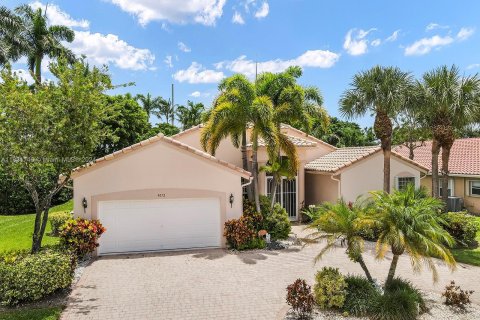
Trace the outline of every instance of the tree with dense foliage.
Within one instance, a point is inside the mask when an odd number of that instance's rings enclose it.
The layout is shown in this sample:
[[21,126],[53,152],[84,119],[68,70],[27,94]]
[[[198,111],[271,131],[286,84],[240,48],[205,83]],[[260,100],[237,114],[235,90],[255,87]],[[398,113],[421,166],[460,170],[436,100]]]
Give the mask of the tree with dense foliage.
[[366,265],[362,255],[364,247],[364,240],[360,235],[363,230],[367,226],[364,219],[365,211],[369,209],[368,202],[359,199],[354,203],[347,203],[341,199],[336,204],[325,203],[319,208],[320,212],[320,216],[309,225],[309,229],[317,230],[304,239],[307,244],[312,242],[316,243],[321,240],[326,240],[326,245],[315,258],[315,261],[320,260],[326,252],[335,248],[336,243],[339,241],[346,246],[346,253],[353,262],[359,263],[369,281],[373,282],[373,279]]
[[[278,141],[278,135],[272,119],[273,106],[270,98],[266,96],[257,96],[254,84],[247,79],[244,75],[236,74],[221,81],[219,85],[219,94],[215,101],[208,120],[201,134],[201,144],[204,149],[213,155],[223,139],[230,137],[234,146],[241,149],[243,165],[244,169],[248,170],[247,151],[247,128],[250,127],[250,138],[252,146],[252,168],[257,167],[258,138],[262,138],[265,141],[270,158],[274,159]],[[258,170],[251,170],[253,175],[253,197],[255,200],[256,209],[260,212],[260,205],[258,183]]]
[[372,131],[372,128],[366,128],[362,129],[356,122],[343,121],[335,117],[330,117],[330,123],[326,131],[313,131],[313,135],[322,140],[336,147],[348,147],[365,146],[376,145],[377,141],[375,135]]
[[351,84],[351,88],[344,92],[340,100],[340,113],[348,118],[352,118],[362,116],[370,112],[375,114],[374,131],[378,139],[380,139],[384,157],[384,175],[383,188],[385,192],[390,192],[390,164],[393,127],[392,120],[400,110],[404,109],[412,84],[412,77],[410,73],[404,72],[395,67],[386,67],[376,66],[369,70],[361,72],[355,75]]
[[187,107],[183,106],[178,106],[176,110],[178,120],[182,125],[182,130],[188,129],[201,123],[201,118],[202,114],[205,110],[204,104],[200,103],[195,103],[191,101],[187,101]]
[[13,12],[4,6],[0,7],[0,51],[4,52],[0,56],[0,62],[6,59],[15,61],[22,57],[26,57],[29,70],[37,85],[42,82],[41,72],[42,68],[42,62],[45,56],[52,59],[62,57],[66,58],[70,63],[74,62],[76,58],[72,51],[63,45],[61,41],[72,42],[75,36],[75,32],[66,26],[56,25],[48,25],[46,14],[46,10],[39,8],[35,10],[29,5],[25,4],[17,7]]
[[[105,70],[94,68],[87,72],[85,64],[79,61],[69,67],[65,59],[61,59],[58,63],[51,63],[50,70],[58,81],[40,84],[33,93],[25,82],[20,80],[8,69],[1,72],[0,97],[0,154],[10,175],[21,181],[30,194],[35,205],[36,215],[32,238],[32,253],[39,251],[47,223],[52,199],[69,181],[72,169],[89,161],[104,132],[101,124],[108,112],[104,97],[105,91],[113,87]],[[51,177],[47,181],[44,177]]]
[[[255,87],[257,95],[269,97],[272,104],[273,110],[272,119],[276,127],[279,143],[277,151],[277,157],[270,159],[270,165],[276,167],[281,167],[281,164],[275,164],[275,162],[280,161],[282,151],[289,160],[287,163],[290,164],[288,176],[295,177],[299,166],[296,146],[290,140],[287,135],[281,132],[281,124],[288,124],[300,128],[306,132],[310,132],[314,121],[316,126],[325,129],[328,127],[329,119],[327,112],[322,106],[323,102],[323,98],[317,87],[303,87],[298,84],[298,80],[302,75],[302,68],[295,66],[287,68],[284,72],[276,73],[266,72],[259,75]],[[271,194],[273,206],[277,189],[280,182],[281,176],[273,174]],[[254,167],[252,171],[258,171],[258,168]]]
[[144,139],[148,138],[150,126],[146,112],[129,93],[124,95],[105,96],[106,104],[109,104],[108,113],[101,123],[102,127],[106,134],[97,146],[95,153],[95,157],[101,157],[119,150],[139,142]]
[[426,127],[422,120],[422,119],[415,108],[407,107],[407,109],[401,111],[397,119],[397,125],[393,131],[393,144],[408,148],[409,152],[409,159],[414,160],[414,150],[425,145],[425,141],[430,137],[429,131]]
[[[418,101],[416,106],[420,114],[426,121],[432,133],[433,138],[432,143],[432,192],[435,197],[439,197],[439,190],[438,157],[441,148],[442,154],[442,190],[448,190],[448,180],[449,170],[448,165],[451,148],[455,140],[455,130],[462,130],[468,125],[478,121],[480,112],[480,79],[478,75],[468,76],[461,76],[459,68],[454,65],[452,67],[442,66],[435,69],[424,74],[421,82],[418,82],[417,87]],[[448,198],[448,192],[443,192],[442,197],[445,204]]]
[[456,263],[449,249],[455,243],[452,237],[443,227],[445,222],[439,213],[443,206],[442,202],[436,198],[425,196],[424,190],[416,190],[412,183],[402,190],[396,190],[391,194],[381,191],[375,191],[371,192],[376,210],[374,217],[375,227],[380,231],[377,243],[377,258],[383,259],[387,252],[391,251],[393,255],[386,282],[388,283],[394,279],[397,263],[402,254],[407,253],[412,263],[414,271],[420,271],[423,263],[432,271],[434,281],[438,279],[434,258],[442,259],[453,271]]
[[177,127],[168,123],[159,123],[154,126],[152,126],[149,130],[148,136],[146,137],[151,137],[159,134],[160,133],[164,134],[166,136],[172,136],[179,133],[180,129]]

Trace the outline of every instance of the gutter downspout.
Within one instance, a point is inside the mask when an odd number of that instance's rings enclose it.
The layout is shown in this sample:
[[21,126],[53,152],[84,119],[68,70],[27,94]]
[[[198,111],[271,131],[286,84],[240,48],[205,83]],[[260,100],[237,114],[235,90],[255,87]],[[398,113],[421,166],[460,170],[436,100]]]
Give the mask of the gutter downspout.
[[331,177],[331,180],[338,182],[338,199],[342,198],[341,197],[341,180],[339,178],[335,178],[333,174],[329,177]]
[[250,180],[246,183],[241,185],[242,188],[247,186],[251,184],[253,181],[253,176],[250,176],[249,179]]

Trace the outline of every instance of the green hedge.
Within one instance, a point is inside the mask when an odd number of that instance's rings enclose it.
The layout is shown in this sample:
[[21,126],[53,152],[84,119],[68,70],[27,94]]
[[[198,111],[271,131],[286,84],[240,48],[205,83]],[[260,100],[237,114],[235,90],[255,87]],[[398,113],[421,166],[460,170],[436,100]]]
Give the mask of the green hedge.
[[449,212],[444,215],[444,219],[446,223],[445,228],[456,241],[458,246],[463,247],[467,247],[471,245],[475,242],[476,238],[476,234],[478,231],[480,226],[478,225],[476,220],[474,216],[470,215],[465,212]]
[[54,212],[49,214],[48,218],[50,222],[51,226],[51,231],[52,235],[57,236],[60,234],[60,230],[61,228],[68,220],[73,219],[73,217],[71,213],[67,211],[61,211],[59,212]]
[[0,304],[5,305],[14,305],[26,301],[35,301],[57,290],[69,287],[73,279],[74,262],[70,254],[49,250],[34,254],[30,254],[14,256],[11,255],[0,258]]

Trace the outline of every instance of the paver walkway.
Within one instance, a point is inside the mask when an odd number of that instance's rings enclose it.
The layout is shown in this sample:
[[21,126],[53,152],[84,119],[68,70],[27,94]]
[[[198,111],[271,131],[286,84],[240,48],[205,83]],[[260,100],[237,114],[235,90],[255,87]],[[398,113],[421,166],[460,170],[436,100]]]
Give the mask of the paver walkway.
[[[259,319],[282,319],[288,308],[285,302],[286,286],[298,278],[304,278],[312,285],[315,271],[326,265],[338,267],[344,273],[362,273],[361,268],[348,260],[342,248],[328,253],[317,265],[313,265],[313,259],[323,245],[318,244],[303,248],[299,247],[278,251],[258,251],[235,254],[221,249],[105,257],[101,257],[88,266],[70,296],[68,305],[62,316],[62,320],[91,319]],[[410,279],[421,289],[441,292],[448,281],[453,280],[464,288],[477,290],[473,297],[474,303],[480,303],[480,268],[460,264],[453,274],[444,266],[438,265],[440,279],[436,286],[432,284],[431,274],[426,269],[420,275],[413,274],[408,257],[404,256],[400,260],[397,271],[400,276]],[[366,253],[365,259],[374,277],[382,279],[386,276],[390,260],[376,261],[371,253]]]

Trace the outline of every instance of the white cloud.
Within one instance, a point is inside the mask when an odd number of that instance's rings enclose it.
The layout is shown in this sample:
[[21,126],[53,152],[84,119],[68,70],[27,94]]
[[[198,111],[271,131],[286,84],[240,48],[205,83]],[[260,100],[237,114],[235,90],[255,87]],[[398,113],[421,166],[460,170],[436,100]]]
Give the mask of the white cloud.
[[164,60],[164,63],[170,68],[174,67],[173,66],[172,57],[171,55],[167,55]]
[[433,49],[438,49],[444,46],[457,42],[466,40],[474,34],[475,30],[472,28],[462,27],[455,37],[448,35],[445,36],[435,35],[429,38],[423,38],[416,41],[412,44],[406,47],[404,52],[406,56],[415,55],[423,55],[429,53]]
[[117,35],[109,34],[105,35],[98,33],[92,33],[88,31],[77,31],[75,40],[69,45],[76,54],[85,55],[89,61],[95,64],[113,64],[118,67],[123,69],[140,70],[152,69],[152,65],[154,61],[155,57],[150,50],[135,48],[119,38]]
[[38,1],[35,1],[29,5],[35,10],[39,8],[45,10],[46,8],[46,13],[48,20],[51,25],[62,25],[73,28],[77,27],[86,29],[89,28],[90,22],[84,19],[80,20],[75,20],[68,14],[62,11],[58,6],[51,4],[44,4]]
[[239,12],[235,11],[235,12],[232,18],[232,22],[236,24],[243,24],[241,25],[245,24],[245,22],[242,16]]
[[447,25],[441,25],[437,23],[431,23],[428,25],[427,26],[425,30],[428,31],[434,30],[437,29],[449,29],[449,26]]
[[467,39],[473,35],[475,31],[473,28],[470,28],[464,27],[460,29],[460,30],[457,34],[457,38],[459,41],[463,41]]
[[197,23],[210,26],[215,25],[216,21],[222,16],[224,7],[226,0],[183,0],[180,4],[178,0],[164,0],[160,1],[150,0],[108,0],[112,3],[118,6],[124,11],[134,15],[138,20],[140,24],[144,26],[153,21],[167,21],[171,23],[177,23],[181,24],[190,23]]
[[401,30],[399,29],[395,31],[389,36],[384,40],[388,42],[392,42],[396,41]]
[[376,30],[374,27],[368,30],[364,30],[362,29],[358,30],[354,28],[349,30],[346,35],[343,47],[349,54],[355,56],[365,54],[368,50],[368,45],[369,41],[365,38],[369,33]]
[[373,46],[376,47],[380,45],[381,43],[381,39],[377,39],[379,38],[376,39],[371,42],[372,47]]
[[267,2],[263,2],[261,6],[255,13],[255,17],[259,19],[264,18],[269,14],[269,4]]
[[225,77],[224,76],[223,72],[219,71],[211,70],[205,68],[200,64],[196,62],[192,62],[189,68],[182,70],[177,71],[173,76],[174,79],[180,82],[186,82],[194,84],[199,83],[216,83]]
[[199,91],[195,91],[191,93],[190,96],[195,97],[199,97],[201,96],[201,92]]
[[[340,56],[336,53],[330,51],[316,50],[309,50],[296,58],[288,60],[276,59],[257,63],[258,72],[280,72],[291,66],[299,66],[305,68],[309,67],[316,68],[330,68],[337,62]],[[241,73],[251,78],[254,77],[256,70],[256,62],[248,59],[245,55],[243,55],[232,61],[222,61],[216,64],[215,65],[217,69],[224,69],[237,73]]]
[[187,53],[190,52],[191,52],[191,48],[189,48],[186,44],[182,42],[178,42],[178,46],[179,50],[180,50]]
[[475,69],[480,67],[480,63],[473,63],[475,64],[471,64],[466,67],[467,70]]

